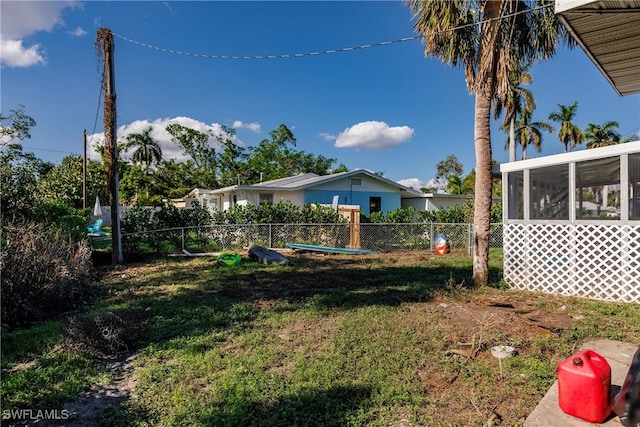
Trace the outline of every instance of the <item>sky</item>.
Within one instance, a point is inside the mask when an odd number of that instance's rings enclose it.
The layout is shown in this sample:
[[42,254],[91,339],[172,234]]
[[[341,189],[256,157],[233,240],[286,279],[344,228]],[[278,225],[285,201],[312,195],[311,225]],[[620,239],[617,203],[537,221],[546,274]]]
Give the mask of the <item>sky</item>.
[[[235,142],[246,147],[255,146],[282,123],[291,129],[297,140],[296,150],[336,159],[335,167],[342,163],[350,170],[361,168],[382,173],[387,178],[416,189],[432,184],[437,164],[453,153],[468,174],[475,166],[473,134],[474,99],[467,89],[462,70],[424,56],[424,45],[416,36],[409,8],[399,1],[253,1],[175,1],[84,1],[5,1],[0,1],[0,107],[3,117],[20,106],[38,123],[31,130],[31,138],[23,141],[24,150],[44,160],[58,164],[66,155],[83,153],[83,130],[88,130],[89,156],[96,159],[95,145],[102,142],[103,130],[101,79],[102,68],[95,45],[97,30],[104,26],[115,34],[114,64],[118,138],[153,127],[151,135],[161,145],[164,159],[185,159],[164,128],[172,122],[218,135],[224,125],[236,129]],[[574,122],[583,129],[590,123],[619,122],[619,133],[625,138],[640,138],[640,95],[620,97],[579,47],[572,50],[561,48],[553,59],[536,64],[530,71],[534,81],[527,87],[535,96],[537,106],[532,119],[543,122],[561,104],[579,103]],[[507,162],[506,134],[499,129],[500,119],[492,123],[492,157],[501,163]],[[564,152],[556,133],[545,133],[540,154],[529,148],[528,159]]]

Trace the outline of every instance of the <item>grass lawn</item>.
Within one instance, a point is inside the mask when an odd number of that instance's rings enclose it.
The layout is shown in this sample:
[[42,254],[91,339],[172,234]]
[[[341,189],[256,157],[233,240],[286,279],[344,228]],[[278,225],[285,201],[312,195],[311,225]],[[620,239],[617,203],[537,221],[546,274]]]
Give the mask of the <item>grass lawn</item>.
[[[84,319],[104,319],[107,314],[119,319],[120,333],[113,350],[132,360],[126,375],[132,396],[111,406],[90,402],[94,409],[72,416],[88,425],[137,426],[179,426],[429,425],[446,426],[521,425],[555,379],[555,367],[591,337],[605,337],[640,344],[640,305],[618,304],[508,290],[501,281],[502,263],[500,250],[491,255],[492,288],[467,290],[472,270],[472,257],[462,253],[438,256],[425,252],[403,252],[375,255],[316,255],[292,258],[289,266],[266,266],[244,257],[240,266],[218,267],[211,258],[176,258],[107,270],[98,284],[105,295],[83,313]],[[86,353],[96,344],[68,334],[67,322],[53,322],[3,334],[2,357],[2,409],[79,407],[72,402],[83,390],[122,383],[122,379],[106,368],[114,360]],[[518,354],[499,365],[488,349],[499,344],[514,345]]]

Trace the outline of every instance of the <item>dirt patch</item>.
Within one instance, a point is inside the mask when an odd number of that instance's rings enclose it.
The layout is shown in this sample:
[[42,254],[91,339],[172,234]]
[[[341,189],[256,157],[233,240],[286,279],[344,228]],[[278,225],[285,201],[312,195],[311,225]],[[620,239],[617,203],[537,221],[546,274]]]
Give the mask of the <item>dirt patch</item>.
[[104,417],[110,409],[116,408],[132,398],[137,382],[133,366],[136,354],[128,354],[106,362],[105,369],[113,378],[111,383],[105,386],[97,385],[90,390],[85,392],[77,399],[64,405],[63,409],[68,419],[61,421],[38,420],[26,425],[31,425],[41,427],[51,427],[63,425],[67,427],[80,427],[106,425]]

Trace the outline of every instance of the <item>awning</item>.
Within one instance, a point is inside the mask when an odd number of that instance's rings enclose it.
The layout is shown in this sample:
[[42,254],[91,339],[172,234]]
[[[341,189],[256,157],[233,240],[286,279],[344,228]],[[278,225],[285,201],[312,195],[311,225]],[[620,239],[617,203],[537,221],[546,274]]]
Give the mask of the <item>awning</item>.
[[559,18],[579,45],[620,95],[627,95],[640,93],[640,0],[555,0],[555,11]]

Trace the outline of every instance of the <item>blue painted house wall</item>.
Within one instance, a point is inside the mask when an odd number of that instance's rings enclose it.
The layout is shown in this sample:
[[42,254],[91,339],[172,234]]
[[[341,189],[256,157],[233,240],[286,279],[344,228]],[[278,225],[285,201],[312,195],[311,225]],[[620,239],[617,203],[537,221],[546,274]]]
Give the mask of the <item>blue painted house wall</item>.
[[[379,180],[363,174],[345,178],[327,183],[321,184],[311,189],[304,190],[304,203],[312,203],[331,204],[335,195],[339,196],[339,204],[355,205],[359,205],[361,213],[368,216],[371,214],[370,209],[370,197],[380,197],[382,214],[393,211],[401,207],[401,194],[398,189]],[[359,180],[360,184],[354,185],[352,178]]]
[[401,207],[401,198],[400,193],[384,192],[352,192],[338,191],[316,190],[306,190],[304,197],[304,203],[310,203],[331,204],[335,195],[339,195],[339,204],[354,205],[359,205],[362,214],[369,216],[370,197],[381,197],[381,212],[386,213],[389,211],[393,211]]

